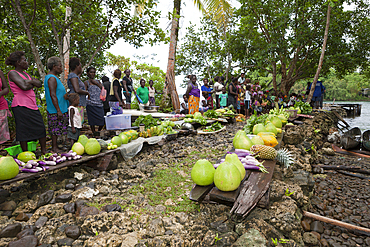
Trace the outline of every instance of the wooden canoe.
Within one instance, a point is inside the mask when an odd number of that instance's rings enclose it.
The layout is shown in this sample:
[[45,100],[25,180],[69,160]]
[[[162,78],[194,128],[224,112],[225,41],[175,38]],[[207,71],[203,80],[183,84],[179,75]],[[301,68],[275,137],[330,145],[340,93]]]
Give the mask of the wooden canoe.
[[355,127],[346,132],[341,136],[340,143],[343,148],[347,150],[353,149],[359,147],[361,143],[361,130],[357,127]]
[[362,135],[362,143],[364,148],[370,151],[370,130],[365,131]]

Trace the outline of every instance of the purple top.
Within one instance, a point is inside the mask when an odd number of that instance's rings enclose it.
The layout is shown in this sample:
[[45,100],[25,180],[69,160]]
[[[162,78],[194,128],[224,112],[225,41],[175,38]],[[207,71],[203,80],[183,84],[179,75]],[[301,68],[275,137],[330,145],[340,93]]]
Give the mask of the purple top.
[[200,95],[200,88],[199,90],[198,86],[195,86],[191,83],[190,83],[192,87],[191,92],[190,90],[189,95],[193,95],[194,97],[198,97],[199,99]]

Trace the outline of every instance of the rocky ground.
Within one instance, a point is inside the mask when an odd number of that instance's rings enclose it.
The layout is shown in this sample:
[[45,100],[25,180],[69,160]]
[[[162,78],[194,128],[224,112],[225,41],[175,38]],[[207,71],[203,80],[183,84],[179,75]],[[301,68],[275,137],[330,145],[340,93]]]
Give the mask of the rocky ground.
[[339,228],[302,218],[302,210],[306,210],[326,216],[369,227],[368,209],[369,203],[368,190],[363,190],[367,185],[359,178],[341,177],[336,174],[321,174],[313,176],[310,165],[341,160],[339,156],[334,154],[325,139],[333,122],[329,117],[318,115],[314,121],[310,120],[303,126],[289,129],[284,138],[284,147],[288,148],[295,156],[295,164],[287,168],[277,164],[274,174],[271,188],[269,209],[256,208],[245,218],[229,215],[230,207],[217,204],[198,204],[187,199],[192,186],[190,175],[192,165],[200,158],[207,158],[213,163],[231,149],[233,135],[244,126],[240,123],[228,125],[227,130],[216,135],[192,136],[180,137],[163,145],[145,146],[141,152],[130,161],[112,161],[118,163],[117,168],[108,172],[99,172],[83,165],[61,170],[54,174],[34,180],[11,185],[0,190],[0,246],[80,246],[276,246],[335,246],[356,244],[362,247],[369,243],[368,238],[356,235]]

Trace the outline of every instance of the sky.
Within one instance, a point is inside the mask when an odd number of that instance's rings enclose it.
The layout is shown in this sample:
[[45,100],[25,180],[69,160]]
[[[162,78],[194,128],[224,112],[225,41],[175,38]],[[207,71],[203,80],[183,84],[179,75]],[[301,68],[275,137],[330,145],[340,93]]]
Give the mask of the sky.
[[[116,55],[122,55],[131,59],[136,60],[135,56],[149,56],[148,60],[142,60],[142,62],[151,63],[152,65],[160,67],[166,73],[168,57],[169,49],[169,44],[162,43],[154,46],[144,45],[143,47],[137,48],[127,43],[122,39],[120,39],[107,51]],[[200,20],[203,14],[195,6],[191,0],[187,2],[183,1],[181,8],[180,28],[179,33],[179,37],[178,48],[181,40],[186,34],[186,27],[187,27],[193,24],[200,24]],[[168,19],[168,12],[172,12],[173,8],[173,1],[169,0],[159,1],[157,7],[160,12],[161,10],[160,27],[168,32],[168,37],[171,27],[171,23]],[[185,93],[185,89],[179,87],[179,86],[183,79],[183,76],[176,76],[176,82],[178,94],[180,95]],[[152,61],[151,54],[157,54]],[[108,75],[112,74],[112,71],[106,71]]]

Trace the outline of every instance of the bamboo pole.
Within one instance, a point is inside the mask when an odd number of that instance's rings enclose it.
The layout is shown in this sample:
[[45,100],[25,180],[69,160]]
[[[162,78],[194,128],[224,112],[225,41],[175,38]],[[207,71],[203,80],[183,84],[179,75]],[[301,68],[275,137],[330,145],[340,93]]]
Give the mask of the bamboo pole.
[[310,212],[304,211],[303,212],[303,216],[327,223],[341,227],[345,228],[349,230],[360,231],[366,233],[365,235],[370,235],[370,229],[354,225],[340,221],[332,219],[319,215]]

